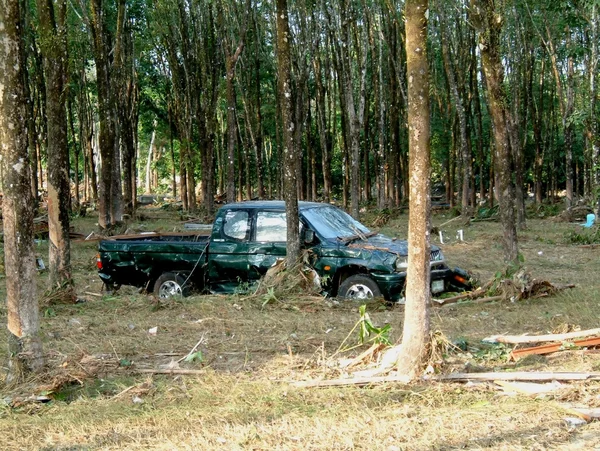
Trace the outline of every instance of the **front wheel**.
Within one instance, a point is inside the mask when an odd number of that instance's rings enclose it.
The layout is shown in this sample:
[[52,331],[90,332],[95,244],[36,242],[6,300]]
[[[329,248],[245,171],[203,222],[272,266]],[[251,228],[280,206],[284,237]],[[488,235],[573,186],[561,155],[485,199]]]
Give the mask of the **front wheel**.
[[178,296],[181,297],[185,297],[189,295],[189,287],[186,283],[186,280],[178,274],[169,272],[163,274],[155,281],[153,293],[159,298],[165,299]]
[[381,296],[381,292],[376,282],[370,277],[366,275],[352,275],[343,281],[338,290],[338,297],[350,300],[364,300],[376,298]]

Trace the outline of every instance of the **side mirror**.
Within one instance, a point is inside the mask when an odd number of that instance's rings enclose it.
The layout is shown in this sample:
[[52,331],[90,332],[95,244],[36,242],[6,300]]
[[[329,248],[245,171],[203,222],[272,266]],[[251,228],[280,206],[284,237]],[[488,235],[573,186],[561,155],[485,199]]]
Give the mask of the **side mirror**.
[[304,232],[304,236],[303,238],[304,244],[311,244],[314,242],[315,238],[315,232],[312,230],[307,228]]

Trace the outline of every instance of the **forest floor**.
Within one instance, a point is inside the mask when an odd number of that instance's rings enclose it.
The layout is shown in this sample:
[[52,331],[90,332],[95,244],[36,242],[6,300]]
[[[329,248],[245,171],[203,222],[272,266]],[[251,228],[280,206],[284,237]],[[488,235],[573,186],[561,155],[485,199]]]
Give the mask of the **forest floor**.
[[[488,449],[493,450],[600,449],[600,421],[577,426],[569,406],[600,407],[599,382],[561,382],[556,391],[538,396],[508,392],[492,382],[475,383],[433,382],[373,384],[361,387],[298,388],[293,381],[340,378],[348,371],[339,368],[339,360],[353,357],[370,347],[366,344],[344,352],[342,344],[357,344],[358,305],[319,298],[288,298],[266,304],[264,296],[195,296],[162,303],[127,286],[111,296],[102,292],[95,266],[96,242],[73,242],[72,260],[78,297],[86,302],[69,305],[45,305],[43,299],[41,329],[49,370],[16,390],[0,382],[0,449],[82,450],[111,449],[342,450],[411,450]],[[530,356],[514,362],[508,358],[513,345],[489,345],[480,341],[492,334],[539,334],[600,327],[600,248],[572,244],[573,236],[586,233],[578,224],[558,222],[552,219],[528,218],[528,229],[518,234],[525,267],[533,277],[576,287],[547,297],[514,302],[464,303],[432,308],[432,330],[467,349],[446,352],[432,365],[442,375],[454,371],[600,371],[600,353],[573,347],[544,356]],[[500,224],[493,221],[475,222],[463,229],[464,241],[457,241],[458,220],[441,227],[447,237],[441,246],[448,262],[478,274],[481,281],[491,280],[503,268]],[[404,306],[371,302],[366,307],[374,325],[390,324],[393,343],[401,337]],[[179,216],[159,209],[145,209],[145,221],[129,224],[147,230],[174,230],[183,228]],[[403,214],[379,228],[384,234],[406,238],[408,214]],[[93,218],[74,219],[75,230],[87,236],[96,226]],[[40,242],[36,251],[47,261],[47,243]],[[39,294],[45,291],[46,273],[39,272]],[[436,213],[433,224],[441,225],[450,218]],[[6,306],[0,305],[0,322],[6,322]],[[185,374],[156,374],[169,368]],[[0,355],[6,355],[6,342],[0,341]],[[4,285],[0,279],[0,296],[4,297]],[[440,236],[431,236],[437,245]]]

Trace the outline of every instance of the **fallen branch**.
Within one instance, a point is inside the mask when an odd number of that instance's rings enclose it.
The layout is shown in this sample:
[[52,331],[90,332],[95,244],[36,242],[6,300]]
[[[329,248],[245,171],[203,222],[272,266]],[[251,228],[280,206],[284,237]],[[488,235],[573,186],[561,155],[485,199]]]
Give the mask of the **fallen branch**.
[[372,357],[375,353],[385,346],[380,343],[374,343],[371,347],[353,359],[343,366],[343,368],[350,368],[359,364],[368,358]]
[[481,341],[495,343],[519,344],[526,343],[536,343],[554,341],[561,341],[576,338],[586,337],[600,334],[600,328],[592,329],[559,334],[550,334],[533,336],[523,335],[496,335],[485,338]]
[[434,302],[438,305],[447,305],[452,304],[458,302],[462,300],[470,299],[471,300],[479,297],[485,294],[491,285],[490,281],[483,286],[473,291],[465,293],[451,297],[443,299],[434,299]]

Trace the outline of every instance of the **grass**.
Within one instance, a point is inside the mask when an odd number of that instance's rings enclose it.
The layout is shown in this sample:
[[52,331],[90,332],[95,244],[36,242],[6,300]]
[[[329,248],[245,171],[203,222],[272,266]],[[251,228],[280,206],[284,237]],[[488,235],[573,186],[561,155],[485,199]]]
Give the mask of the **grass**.
[[[596,422],[574,429],[565,424],[564,402],[580,403],[589,407],[599,406],[596,383],[568,383],[558,393],[539,399],[501,394],[490,384],[388,384],[359,388],[298,389],[288,381],[340,377],[344,373],[331,358],[359,319],[358,306],[316,298],[289,299],[263,306],[263,299],[246,296],[195,296],[157,306],[150,297],[124,286],[117,295],[103,295],[95,270],[95,243],[73,243],[73,264],[78,296],[84,303],[46,307],[42,320],[42,334],[49,367],[46,373],[17,390],[0,385],[0,431],[3,449],[71,450],[156,449],[299,450],[312,449],[437,450],[460,449],[528,450],[535,449],[591,449],[600,445],[600,426]],[[600,310],[599,251],[566,242],[565,234],[579,226],[532,218],[519,240],[527,269],[536,277],[559,284],[574,283],[576,287],[546,298],[475,305],[461,304],[432,309],[432,327],[450,340],[464,342],[468,352],[447,354],[439,371],[479,369],[491,370],[600,371],[599,355],[578,350],[541,357],[529,357],[517,363],[507,361],[508,348],[481,344],[481,339],[492,334],[546,333],[574,326],[596,328]],[[464,229],[465,242],[448,239],[442,248],[449,263],[476,272],[484,282],[502,268],[501,231],[498,223],[485,221]],[[372,322],[379,327],[390,323],[392,341],[399,341],[404,307],[371,302],[366,306]],[[131,368],[159,368],[184,358],[198,342],[203,361],[179,362],[180,367],[200,371],[194,376],[165,376],[134,373]],[[153,211],[145,212],[147,226],[171,230],[182,225]],[[390,235],[405,239],[407,215],[390,220],[383,229]],[[87,235],[95,226],[88,217],[75,221],[76,230]],[[49,388],[49,403],[32,402],[27,397],[40,394],[43,386]],[[457,236],[451,222],[443,228],[449,238]],[[46,275],[40,272],[38,293],[44,293]],[[46,258],[47,245],[42,243],[37,250]],[[6,355],[6,344],[0,341],[0,355]],[[437,226],[449,218],[434,217]],[[364,351],[365,347],[352,350],[352,356]],[[0,306],[0,315],[5,321],[6,309]],[[156,336],[147,332],[157,326]]]

